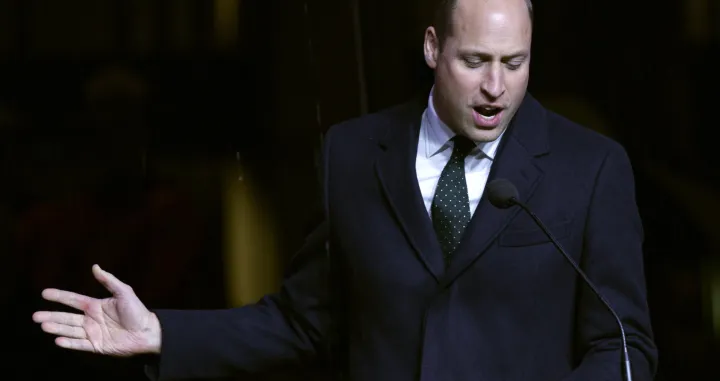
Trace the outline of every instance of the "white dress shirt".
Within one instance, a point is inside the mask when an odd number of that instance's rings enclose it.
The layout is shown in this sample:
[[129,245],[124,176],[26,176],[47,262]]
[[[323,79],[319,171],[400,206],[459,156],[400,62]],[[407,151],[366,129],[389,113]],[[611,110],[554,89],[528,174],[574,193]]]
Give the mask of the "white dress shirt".
[[[444,123],[440,120],[435,110],[433,102],[433,91],[431,91],[427,108],[423,114],[419,136],[416,164],[416,171],[420,189],[427,211],[431,216],[431,207],[437,185],[443,170],[452,155],[453,145],[452,139],[456,134]],[[497,149],[502,138],[502,135],[493,142],[486,142],[476,143],[477,145],[465,159],[465,170],[471,216],[473,215],[483,194]]]

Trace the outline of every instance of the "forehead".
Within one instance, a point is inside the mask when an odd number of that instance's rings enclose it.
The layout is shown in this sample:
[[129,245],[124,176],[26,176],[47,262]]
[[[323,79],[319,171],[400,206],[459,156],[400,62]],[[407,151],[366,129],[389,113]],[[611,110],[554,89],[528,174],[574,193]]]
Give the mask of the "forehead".
[[482,45],[487,48],[498,49],[529,49],[531,39],[532,25],[528,9],[524,0],[457,0],[457,5],[452,15],[452,30],[451,36],[460,46],[471,45]]

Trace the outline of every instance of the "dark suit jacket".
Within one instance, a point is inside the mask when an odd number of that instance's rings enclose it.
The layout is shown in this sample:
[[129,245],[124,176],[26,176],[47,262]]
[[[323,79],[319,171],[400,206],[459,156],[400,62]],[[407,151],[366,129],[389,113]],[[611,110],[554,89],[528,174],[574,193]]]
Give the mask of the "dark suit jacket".
[[[163,328],[162,353],[158,371],[161,379],[225,376],[234,372],[251,373],[299,366],[331,354],[341,378],[356,381],[520,381],[621,380],[621,341],[615,321],[528,216],[516,209],[496,210],[484,196],[450,265],[444,269],[441,251],[420,194],[414,164],[423,104],[411,103],[340,124],[329,131],[324,150],[325,232],[319,231],[301,251],[280,292],[251,306],[225,311],[157,311]],[[622,146],[549,111],[528,95],[504,137],[490,177],[510,179],[517,187],[521,197],[548,226],[612,304],[625,325],[635,381],[652,380],[657,362],[646,302],[642,252],[643,231],[636,207],[632,169]],[[329,234],[329,251],[324,250],[325,234]]]

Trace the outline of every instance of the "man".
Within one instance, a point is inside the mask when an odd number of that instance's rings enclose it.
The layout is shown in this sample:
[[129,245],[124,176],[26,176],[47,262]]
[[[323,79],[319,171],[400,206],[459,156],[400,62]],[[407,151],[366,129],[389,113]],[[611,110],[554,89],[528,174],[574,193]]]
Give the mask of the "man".
[[[526,91],[529,73],[532,21],[530,2],[521,0],[459,0],[443,3],[438,21],[426,31],[424,47],[427,63],[436,73],[435,87],[424,105],[412,103],[337,125],[328,132],[324,153],[325,224],[300,252],[298,263],[278,294],[266,297],[256,305],[225,311],[148,311],[127,285],[95,266],[94,276],[114,294],[103,301],[58,290],[46,290],[43,297],[83,310],[86,316],[45,312],[34,315],[45,331],[62,336],[56,342],[62,347],[122,356],[147,353],[161,354],[155,376],[162,380],[224,376],[306,364],[330,352],[345,380],[435,381],[494,380],[621,380],[621,341],[617,323],[528,216],[516,208],[496,209],[483,194],[488,178],[506,178],[518,186],[520,197],[541,217],[612,304],[625,325],[635,380],[651,380],[657,363],[646,303],[641,247],[642,230],[635,203],[631,167],[621,146],[544,109]],[[329,254],[319,248],[328,236]]]

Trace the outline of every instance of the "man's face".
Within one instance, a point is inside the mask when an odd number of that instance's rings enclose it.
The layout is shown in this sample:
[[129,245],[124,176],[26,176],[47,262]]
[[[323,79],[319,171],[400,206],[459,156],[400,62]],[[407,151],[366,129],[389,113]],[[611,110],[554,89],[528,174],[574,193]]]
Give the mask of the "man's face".
[[496,140],[509,124],[525,96],[528,84],[532,27],[528,10],[524,0],[458,0],[457,8],[454,10],[452,28],[442,47],[433,27],[427,29],[425,37],[425,51],[427,64],[435,71],[434,105],[439,116],[454,132],[479,142]]

